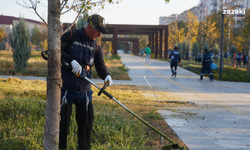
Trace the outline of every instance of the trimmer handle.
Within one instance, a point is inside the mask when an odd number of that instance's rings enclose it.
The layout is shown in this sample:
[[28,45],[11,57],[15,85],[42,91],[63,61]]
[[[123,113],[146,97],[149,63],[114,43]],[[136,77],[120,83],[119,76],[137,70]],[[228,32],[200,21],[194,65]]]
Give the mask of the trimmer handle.
[[108,82],[107,81],[98,93],[98,96],[100,96],[108,85],[110,83]]
[[41,53],[41,55],[44,60],[48,60],[48,54],[46,50],[43,50]]

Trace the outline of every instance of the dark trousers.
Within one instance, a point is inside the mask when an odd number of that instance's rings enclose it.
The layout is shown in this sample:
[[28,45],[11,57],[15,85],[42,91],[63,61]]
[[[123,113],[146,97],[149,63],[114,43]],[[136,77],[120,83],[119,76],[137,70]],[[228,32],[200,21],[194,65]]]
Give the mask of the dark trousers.
[[[72,104],[74,103],[76,107],[76,115],[75,117],[77,122],[78,128],[77,134],[78,138],[78,150],[90,150],[91,148],[91,138],[94,119],[94,112],[92,102],[92,91],[88,94],[90,101],[87,107],[86,106],[86,94],[84,93],[76,93],[68,91],[66,98],[67,98],[67,103],[62,106],[61,111],[60,131],[59,134],[59,148],[62,149],[67,149],[67,136],[69,133],[70,119],[72,111]],[[62,98],[64,95],[66,90],[62,90]]]
[[245,60],[243,61],[244,65],[247,65],[248,63],[249,62]]
[[209,73],[210,77],[210,79],[213,79],[213,75],[212,70],[210,67],[210,65],[206,66],[205,66],[201,68],[201,70],[200,79],[203,80],[203,76],[206,72],[207,71]]
[[241,65],[241,58],[236,58],[237,62],[237,65]]
[[[176,73],[177,72],[177,68],[178,62],[171,62],[170,66],[171,70],[172,73]],[[174,69],[173,70],[173,68],[174,68]]]

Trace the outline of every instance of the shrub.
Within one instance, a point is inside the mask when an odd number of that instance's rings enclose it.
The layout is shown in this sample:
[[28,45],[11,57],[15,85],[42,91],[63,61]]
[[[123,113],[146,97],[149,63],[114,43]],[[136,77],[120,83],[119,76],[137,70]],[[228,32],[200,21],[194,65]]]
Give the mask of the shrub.
[[9,34],[11,46],[13,49],[13,58],[15,65],[15,72],[18,73],[23,73],[25,72],[27,67],[28,67],[28,63],[27,62],[31,55],[30,43],[30,39],[26,24],[24,20],[25,19],[20,18],[19,20],[19,24],[13,28],[13,33]]
[[114,59],[121,60],[121,57],[118,55],[112,55],[111,59]]

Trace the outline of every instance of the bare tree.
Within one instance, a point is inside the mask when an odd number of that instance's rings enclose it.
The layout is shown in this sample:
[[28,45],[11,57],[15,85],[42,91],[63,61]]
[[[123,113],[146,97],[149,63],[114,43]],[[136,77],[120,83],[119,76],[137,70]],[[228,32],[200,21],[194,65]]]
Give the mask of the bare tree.
[[61,52],[60,48],[61,42],[61,38],[60,40],[61,35],[60,14],[61,14],[60,7],[60,0],[48,0],[48,63],[47,86],[47,95],[46,116],[44,130],[44,148],[45,150],[49,150],[53,149],[54,150],[58,149],[59,135],[60,112],[60,90],[62,85],[61,72]]
[[[60,15],[72,10],[76,11],[77,15],[72,25],[73,26],[77,19],[79,15],[83,12],[90,10],[92,6],[96,6],[98,3],[104,9],[104,1],[97,1],[93,3],[87,2],[85,0],[81,1],[75,0],[69,5],[69,0],[48,0],[48,23],[41,17],[37,10],[38,5],[42,3],[38,0],[29,0],[30,4],[29,4],[24,0],[22,0],[22,3],[16,2],[20,5],[24,7],[29,9],[33,9],[38,16],[48,27],[48,62],[47,85],[47,95],[46,116],[44,130],[44,150],[58,150],[59,136],[60,112],[60,98],[62,82],[61,75],[61,32]],[[111,3],[113,2],[111,0],[108,1]],[[72,28],[70,26],[68,29]]]
[[[85,13],[93,7],[100,6],[100,9],[104,9],[105,0],[92,0],[92,2],[84,0],[78,1],[80,0],[71,0],[72,2],[70,5],[69,0],[48,0],[48,25],[46,22],[40,15],[37,10],[38,5],[46,6],[47,5],[42,5],[40,0],[29,0],[30,4],[28,4],[26,0],[22,0],[22,3],[16,2],[20,5],[24,7],[29,9],[33,9],[38,16],[48,27],[48,63],[47,86],[47,98],[46,113],[46,117],[44,129],[45,129],[44,134],[44,150],[58,150],[59,134],[60,112],[60,98],[62,82],[61,75],[61,41],[60,36],[61,38],[61,32],[60,15],[68,12],[73,9],[78,14],[75,19],[75,20],[72,24],[68,29],[69,30],[75,23],[77,19],[81,13]],[[118,1],[114,2],[111,0],[106,1],[113,4],[120,2]],[[166,4],[170,0],[165,0]]]

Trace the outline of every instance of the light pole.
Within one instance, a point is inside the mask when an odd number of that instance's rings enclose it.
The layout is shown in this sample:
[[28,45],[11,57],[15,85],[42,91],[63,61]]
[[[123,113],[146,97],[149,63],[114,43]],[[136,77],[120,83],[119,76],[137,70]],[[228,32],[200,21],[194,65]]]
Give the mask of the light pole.
[[[219,76],[219,80],[221,80],[222,74],[221,76],[222,68],[222,60],[223,46],[223,37],[224,27],[223,29],[224,25],[224,15],[222,11],[222,20],[221,29],[222,27],[221,34],[221,47],[220,62]],[[225,9],[227,8],[223,6],[223,9]]]
[[179,47],[179,28],[180,22],[178,22],[178,43],[177,47]]

